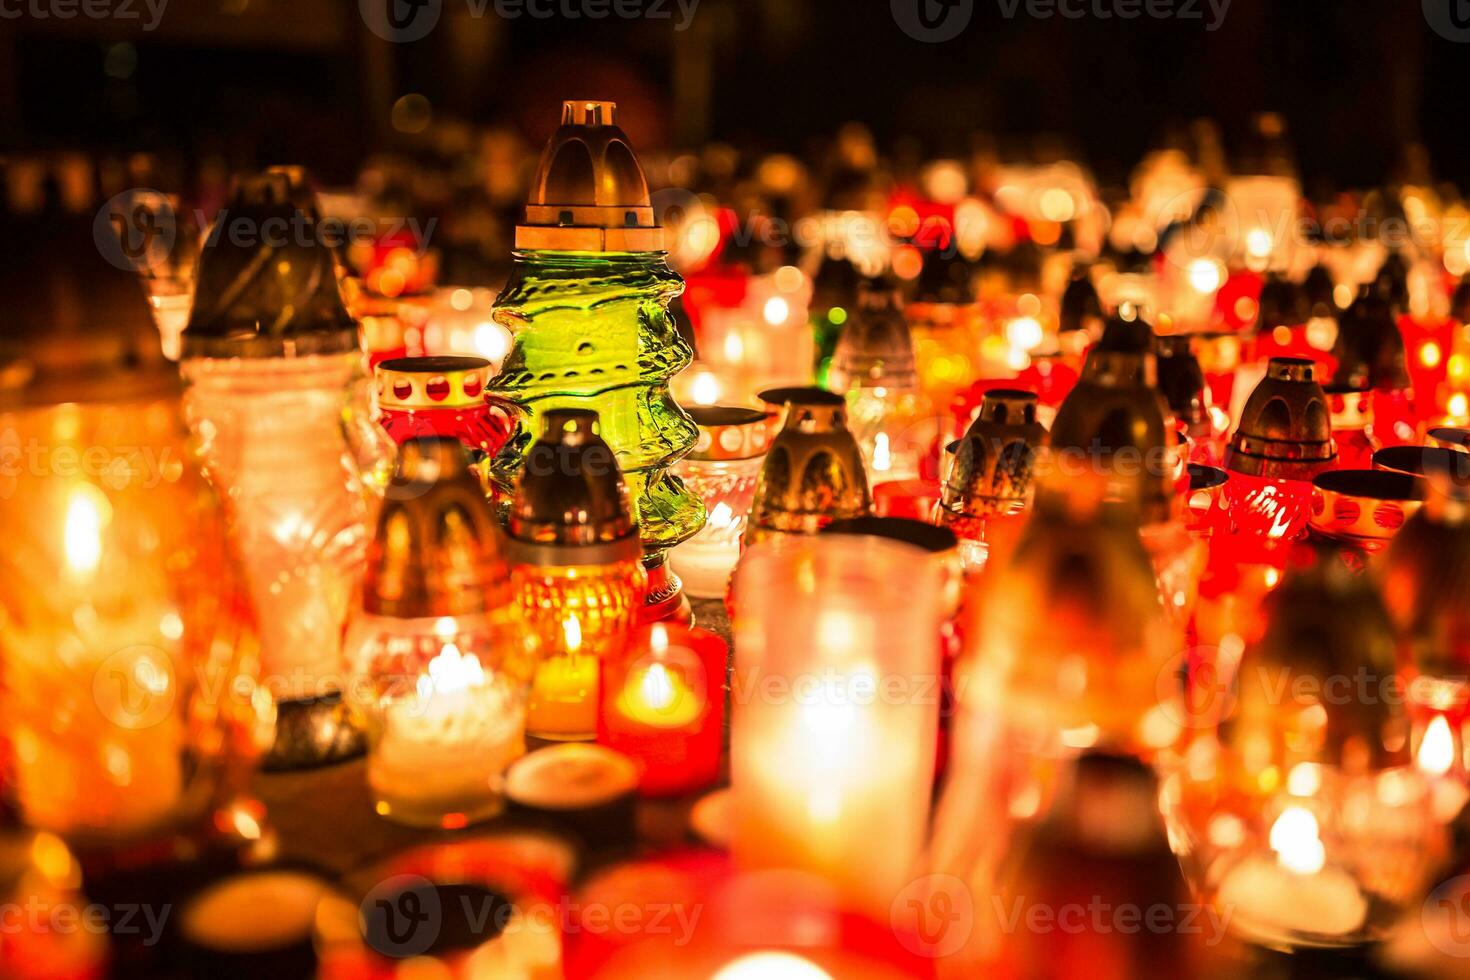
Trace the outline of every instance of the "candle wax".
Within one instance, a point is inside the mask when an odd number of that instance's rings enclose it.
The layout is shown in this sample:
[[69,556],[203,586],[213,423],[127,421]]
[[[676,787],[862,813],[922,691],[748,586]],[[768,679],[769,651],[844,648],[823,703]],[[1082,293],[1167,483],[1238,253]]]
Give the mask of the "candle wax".
[[657,662],[630,672],[615,702],[616,710],[628,720],[654,728],[673,729],[686,727],[698,719],[704,706],[704,699],[685,682],[677,670],[671,669],[662,663]]
[[1274,854],[1257,854],[1244,859],[1227,873],[1217,894],[1217,905],[1231,914],[1231,925],[1244,936],[1268,942],[1281,942],[1295,936],[1347,937],[1359,930],[1367,918],[1367,901],[1353,877],[1341,868],[1329,865],[1313,873],[1299,873],[1283,865]]
[[524,753],[525,706],[510,680],[500,675],[486,675],[478,661],[447,643],[444,653],[434,659],[413,695],[386,706],[381,737],[373,746],[368,759],[368,780],[379,800],[379,813],[408,823],[434,825],[488,817],[501,810],[501,777],[508,764]]
[[576,650],[551,657],[539,665],[533,678],[527,731],[537,737],[560,740],[590,739],[595,736],[599,674],[599,663],[594,656]]

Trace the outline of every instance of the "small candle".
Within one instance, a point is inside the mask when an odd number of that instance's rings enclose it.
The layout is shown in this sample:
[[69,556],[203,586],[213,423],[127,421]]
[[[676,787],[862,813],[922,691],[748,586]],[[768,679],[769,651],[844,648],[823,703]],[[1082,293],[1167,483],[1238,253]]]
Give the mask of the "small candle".
[[634,634],[621,657],[606,665],[598,733],[598,741],[633,758],[640,771],[640,791],[646,796],[676,795],[696,791],[714,782],[718,776],[724,703],[723,685],[729,650],[719,637],[706,631],[669,624],[655,624]]
[[1245,937],[1269,943],[1288,941],[1302,935],[1342,940],[1361,930],[1367,918],[1367,901],[1352,875],[1342,868],[1328,864],[1316,817],[1305,807],[1289,806],[1275,820],[1268,836],[1272,854],[1257,854],[1247,857],[1228,871],[1217,894],[1217,905],[1231,913],[1231,925]]
[[583,650],[580,621],[573,615],[563,621],[565,650],[539,663],[533,679],[527,725],[528,732],[536,737],[553,740],[585,740],[594,737],[596,729],[599,662],[595,656]]
[[370,750],[367,773],[381,815],[406,823],[454,828],[492,816],[504,808],[501,792],[502,775],[509,763],[524,753],[525,708],[521,693],[508,677],[486,671],[477,658],[462,653],[453,642],[447,642],[418,679],[412,695],[385,703],[381,728]]

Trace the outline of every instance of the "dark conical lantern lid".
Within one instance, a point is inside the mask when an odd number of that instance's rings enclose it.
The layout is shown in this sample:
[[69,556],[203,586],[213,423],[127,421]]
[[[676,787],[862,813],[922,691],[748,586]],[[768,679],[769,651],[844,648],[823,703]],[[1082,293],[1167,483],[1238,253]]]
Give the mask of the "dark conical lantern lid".
[[323,223],[303,170],[293,167],[278,167],[237,178],[228,203],[205,238],[198,265],[194,302],[183,338],[182,356],[212,358],[244,357],[263,358],[343,353],[358,349],[358,327],[343,304],[330,231]]
[[1253,391],[1242,412],[1240,422],[1226,451],[1225,469],[1246,475],[1289,480],[1309,480],[1336,461],[1337,451],[1331,428],[1331,413],[1325,392],[1315,378],[1315,362],[1299,358],[1280,357],[1269,360],[1266,375]]
[[553,409],[544,413],[542,434],[528,452],[510,506],[508,528],[515,560],[540,565],[602,564],[639,556],[642,552],[636,527],[633,521],[627,488],[611,448],[598,432],[598,414],[588,409]]

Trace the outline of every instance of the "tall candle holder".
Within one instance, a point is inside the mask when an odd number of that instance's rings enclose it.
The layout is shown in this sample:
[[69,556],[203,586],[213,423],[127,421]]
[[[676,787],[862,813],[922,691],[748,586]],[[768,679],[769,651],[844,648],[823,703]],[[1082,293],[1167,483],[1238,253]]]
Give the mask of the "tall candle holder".
[[[918,548],[864,535],[832,535],[753,545],[736,573],[735,705],[731,735],[731,773],[737,819],[732,850],[741,868],[794,868],[817,874],[833,886],[843,907],[883,917],[914,872],[927,825],[938,714],[938,699],[892,694],[894,685],[931,683],[939,670],[940,582],[932,556]],[[874,850],[871,841],[881,838],[886,846]],[[904,581],[904,590],[891,589],[892,581]]]
[[402,445],[371,545],[360,610],[348,627],[345,648],[360,689],[368,739],[367,776],[378,814],[408,825],[456,828],[496,815],[504,806],[501,784],[506,766],[525,751],[526,685],[534,663],[534,648],[516,614],[500,533],[464,446],[449,436],[410,439]]
[[668,549],[695,534],[705,523],[702,504],[667,468],[693,448],[698,430],[669,393],[668,380],[687,366],[693,355],[667,307],[683,290],[683,281],[667,265],[662,230],[656,223],[644,175],[617,120],[615,103],[568,101],[562,105],[561,124],[542,155],[522,223],[517,226],[515,261],[509,280],[496,302],[494,319],[512,332],[513,346],[491,387],[526,410],[530,424],[508,442],[491,468],[504,493],[512,492],[544,415],[564,408],[596,410],[604,437],[618,457],[648,569],[645,619],[688,618],[688,604],[666,562]]
[[[184,421],[179,377],[160,351],[159,336],[138,282],[100,259],[89,222],[52,217],[43,224],[16,220],[8,228],[0,285],[8,299],[8,326],[0,341],[0,426],[7,464],[0,476],[0,530],[10,547],[0,570],[0,736],[8,749],[3,786],[7,807],[31,828],[63,836],[110,872],[120,864],[154,863],[219,835],[272,735],[271,699],[258,687],[259,647],[255,622],[222,502],[205,478]],[[62,861],[67,849],[51,837]]]
[[526,625],[541,645],[533,680],[527,726],[532,735],[555,740],[588,740],[595,736],[601,663],[619,648],[638,619],[645,581],[637,529],[632,520],[627,490],[611,447],[600,437],[598,415],[590,410],[565,408],[543,413],[541,436],[527,454],[510,508],[508,526],[513,581]]
[[201,442],[210,477],[229,500],[252,598],[260,618],[262,672],[277,702],[280,725],[266,765],[286,767],[327,763],[361,751],[361,740],[351,731],[340,697],[343,676],[342,631],[361,572],[368,536],[369,501],[342,422],[362,360],[357,325],[347,313],[338,288],[333,255],[318,239],[287,235],[271,241],[264,228],[318,226],[317,208],[300,170],[276,169],[237,180],[228,208],[229,219],[262,230],[258,243],[227,234],[208,240],[199,260],[194,305],[183,338],[181,367],[189,385],[185,402],[192,429]]

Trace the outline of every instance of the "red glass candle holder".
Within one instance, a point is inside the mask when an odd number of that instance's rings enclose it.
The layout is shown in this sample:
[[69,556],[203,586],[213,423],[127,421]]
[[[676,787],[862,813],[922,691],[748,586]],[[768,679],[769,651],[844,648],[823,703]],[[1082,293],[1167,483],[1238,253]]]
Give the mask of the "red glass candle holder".
[[381,425],[399,446],[411,438],[446,436],[464,443],[476,463],[492,456],[503,446],[516,427],[515,405],[487,393],[487,384],[494,371],[488,359],[469,356],[401,357],[380,362],[375,369]]
[[1229,514],[1226,501],[1226,488],[1230,480],[1230,474],[1220,468],[1191,463],[1187,466],[1190,480],[1184,515],[1186,529],[1192,534],[1201,538],[1213,537],[1218,530],[1229,527]]
[[1338,450],[1337,467],[1341,469],[1369,469],[1372,464],[1372,455],[1381,445],[1371,434],[1373,423],[1372,411],[1374,400],[1372,391],[1334,386],[1326,389],[1331,414],[1331,423]]
[[665,622],[642,627],[631,634],[622,654],[603,664],[597,741],[632,758],[640,769],[640,793],[651,797],[684,795],[711,785],[719,777],[728,650],[724,642],[712,632]]

